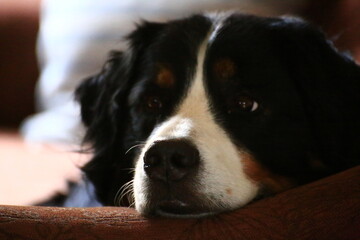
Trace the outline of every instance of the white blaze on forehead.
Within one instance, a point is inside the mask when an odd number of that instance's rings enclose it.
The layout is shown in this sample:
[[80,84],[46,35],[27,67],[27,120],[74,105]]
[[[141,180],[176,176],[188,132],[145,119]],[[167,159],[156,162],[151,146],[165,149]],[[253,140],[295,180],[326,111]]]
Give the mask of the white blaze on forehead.
[[213,21],[213,29],[208,39],[208,43],[212,43],[216,38],[218,34],[220,29],[223,27],[223,22],[234,12],[228,11],[226,12],[220,12],[210,13],[206,15],[209,18]]
[[140,212],[146,204],[146,177],[143,170],[143,157],[146,151],[156,141],[178,138],[186,138],[193,142],[199,150],[201,159],[201,165],[197,178],[193,181],[197,183],[196,190],[203,200],[205,205],[215,208],[222,208],[231,209],[242,206],[252,200],[255,196],[258,190],[258,186],[245,175],[242,162],[243,157],[236,146],[232,142],[229,137],[216,121],[214,116],[210,109],[210,103],[204,87],[204,63],[207,49],[210,38],[214,37],[214,34],[209,34],[199,48],[196,69],[192,83],[187,94],[179,106],[175,114],[166,121],[157,126],[149,138],[143,150],[137,163],[135,174],[135,195],[136,207]]
[[242,157],[238,149],[232,142],[229,137],[216,121],[214,115],[210,109],[210,103],[204,87],[204,64],[207,45],[205,41],[200,48],[198,56],[198,62],[193,84],[189,91],[188,95],[180,106],[176,116],[182,118],[191,119],[193,127],[189,135],[190,139],[195,143],[199,150],[203,167],[200,171],[198,181],[200,184],[199,190],[205,195],[204,197],[214,204],[234,208],[245,204],[255,197],[258,187],[245,175],[242,163]]

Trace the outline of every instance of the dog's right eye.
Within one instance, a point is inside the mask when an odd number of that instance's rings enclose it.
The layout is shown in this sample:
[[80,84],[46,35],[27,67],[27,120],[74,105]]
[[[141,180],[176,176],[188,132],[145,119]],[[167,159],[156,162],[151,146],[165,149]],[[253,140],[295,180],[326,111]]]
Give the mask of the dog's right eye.
[[159,111],[161,108],[162,110],[163,104],[160,98],[156,96],[150,96],[146,98],[145,105],[146,108],[151,111]]

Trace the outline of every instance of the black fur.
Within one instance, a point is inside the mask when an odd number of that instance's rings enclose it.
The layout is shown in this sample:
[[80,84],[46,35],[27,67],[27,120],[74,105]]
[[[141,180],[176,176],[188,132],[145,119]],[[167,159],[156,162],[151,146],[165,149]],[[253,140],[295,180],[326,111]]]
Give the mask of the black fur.
[[[83,170],[95,186],[99,200],[107,205],[113,205],[115,196],[121,186],[132,179],[133,160],[137,153],[136,149],[127,153],[128,149],[146,140],[156,123],[168,116],[181,96],[180,92],[185,90],[187,84],[185,80],[193,73],[191,67],[196,60],[196,48],[210,27],[209,21],[201,16],[195,16],[186,20],[176,21],[166,24],[144,22],[132,33],[127,37],[131,48],[125,53],[114,52],[101,73],[84,81],[76,91],[76,98],[80,102],[82,118],[88,129],[85,138],[85,142],[90,142],[94,151],[94,156],[91,162],[85,166]],[[176,69],[174,71],[179,79],[184,79],[177,88],[178,92],[174,93],[166,91],[162,91],[163,100],[174,102],[161,113],[142,112],[142,102],[147,95],[151,95],[160,91],[147,83],[154,73],[154,56],[160,62],[172,60],[172,64]],[[184,72],[184,68],[189,70]],[[128,106],[130,101],[132,106]]]
[[[334,173],[358,164],[360,157],[360,93],[360,68],[348,57],[337,52],[320,31],[303,21],[290,18],[264,18],[235,14],[226,20],[224,26],[209,47],[205,64],[206,86],[212,106],[212,110],[218,121],[236,144],[243,145],[253,153],[260,162],[274,173],[288,177],[300,184]],[[76,96],[81,105],[82,119],[87,128],[85,141],[90,142],[94,150],[94,156],[91,162],[85,166],[84,171],[95,186],[98,198],[106,205],[112,205],[118,189],[132,178],[133,162],[138,153],[137,149],[127,152],[131,147],[146,140],[156,124],[170,116],[176,105],[185,93],[194,70],[198,46],[210,30],[211,24],[208,18],[199,15],[183,20],[175,21],[165,24],[144,22],[127,38],[131,46],[127,52],[114,52],[101,73],[83,82],[76,92]],[[168,63],[178,80],[174,89],[165,91],[154,86],[149,82],[154,74],[154,69],[157,62]],[[222,84],[215,80],[211,66],[218,57],[229,57],[234,60],[238,69],[237,73],[229,83]],[[260,104],[259,109],[251,114],[236,112],[228,113],[232,101],[241,94],[257,100]],[[154,94],[161,96],[166,105],[161,112],[150,112],[143,109],[144,99]],[[313,166],[314,160],[318,161],[317,166]]]

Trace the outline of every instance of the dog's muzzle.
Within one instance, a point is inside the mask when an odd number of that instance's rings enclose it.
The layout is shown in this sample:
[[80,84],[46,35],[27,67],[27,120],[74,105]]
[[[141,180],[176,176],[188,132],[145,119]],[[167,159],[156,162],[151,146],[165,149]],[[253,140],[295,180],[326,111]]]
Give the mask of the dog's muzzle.
[[143,164],[144,171],[148,179],[148,186],[152,189],[149,197],[152,204],[153,213],[152,214],[168,216],[174,215],[178,216],[185,216],[195,214],[200,210],[194,204],[195,199],[192,198],[193,194],[191,194],[194,180],[196,178],[200,164],[200,156],[198,148],[188,140],[184,139],[172,139],[170,140],[155,141],[152,145],[146,152],[143,159],[144,165]]

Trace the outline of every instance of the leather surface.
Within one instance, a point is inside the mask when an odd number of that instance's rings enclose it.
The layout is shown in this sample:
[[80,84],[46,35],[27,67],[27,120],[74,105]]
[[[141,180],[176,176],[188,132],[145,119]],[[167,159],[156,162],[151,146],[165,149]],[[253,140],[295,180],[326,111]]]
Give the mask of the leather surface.
[[99,208],[62,208],[42,207],[0,206],[0,239],[125,239],[129,240],[136,239],[255,239],[275,239],[279,240],[300,239],[328,239],[355,240],[360,239],[360,166],[313,183],[289,190],[270,198],[264,199],[232,212],[222,214],[201,219],[146,219],[138,215],[134,209],[109,207]]

